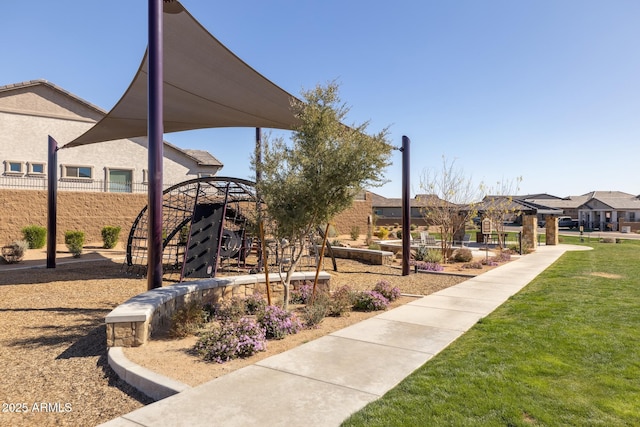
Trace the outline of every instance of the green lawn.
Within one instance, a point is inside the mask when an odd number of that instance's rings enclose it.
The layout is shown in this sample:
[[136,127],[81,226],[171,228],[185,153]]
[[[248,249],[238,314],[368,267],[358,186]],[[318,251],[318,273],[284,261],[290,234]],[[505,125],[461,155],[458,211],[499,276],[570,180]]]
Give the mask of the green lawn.
[[[594,250],[567,253],[519,293],[385,395],[345,421],[346,426],[640,426],[640,261],[640,242],[625,241],[619,244],[590,243]],[[578,243],[579,238],[563,238],[564,243]]]

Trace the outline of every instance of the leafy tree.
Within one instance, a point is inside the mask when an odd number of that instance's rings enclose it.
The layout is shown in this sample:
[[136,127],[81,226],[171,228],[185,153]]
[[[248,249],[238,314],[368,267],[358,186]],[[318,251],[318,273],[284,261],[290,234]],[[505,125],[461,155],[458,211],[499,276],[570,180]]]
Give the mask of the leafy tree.
[[285,268],[286,276],[283,281],[285,293],[284,298],[286,308],[289,298],[289,283],[301,257],[306,239],[319,227],[329,222],[334,216],[352,205],[355,195],[366,187],[384,184],[383,170],[388,166],[392,146],[387,142],[388,129],[371,136],[365,133],[368,123],[347,127],[343,123],[349,110],[339,99],[337,84],[332,82],[325,87],[319,86],[302,94],[303,101],[292,101],[292,108],[300,123],[288,143],[282,138],[266,137],[263,145],[262,162],[258,165],[254,156],[253,167],[261,171],[261,178],[256,187],[266,204],[266,216],[275,224],[272,233],[278,240],[286,239],[291,249],[290,261]]
[[420,189],[427,194],[422,196],[423,207],[422,212],[427,223],[436,227],[441,235],[441,246],[444,263],[448,262],[455,235],[464,231],[465,224],[476,215],[475,204],[474,200],[478,200],[479,194],[479,188],[475,187],[471,178],[465,177],[463,170],[455,168],[455,161],[448,162],[443,155],[441,170],[428,170],[423,173],[420,182]]

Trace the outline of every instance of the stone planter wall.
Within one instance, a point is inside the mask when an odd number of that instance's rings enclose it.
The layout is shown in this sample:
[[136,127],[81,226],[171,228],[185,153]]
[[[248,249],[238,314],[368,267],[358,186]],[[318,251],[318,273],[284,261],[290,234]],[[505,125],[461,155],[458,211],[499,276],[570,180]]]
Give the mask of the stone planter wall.
[[[191,282],[187,282],[151,290],[134,297],[117,307],[105,317],[108,347],[131,347],[144,345],[155,331],[168,326],[172,315],[183,306],[193,301],[197,301],[203,304],[208,303],[214,304],[234,296],[245,296],[252,295],[257,287],[263,287],[266,282],[264,274],[207,279]],[[313,281],[315,277],[315,272],[297,272],[292,276],[291,285],[294,289],[308,281]],[[269,283],[274,294],[281,294],[283,287],[278,274],[269,276]],[[322,289],[329,289],[330,275],[320,271],[318,285]]]

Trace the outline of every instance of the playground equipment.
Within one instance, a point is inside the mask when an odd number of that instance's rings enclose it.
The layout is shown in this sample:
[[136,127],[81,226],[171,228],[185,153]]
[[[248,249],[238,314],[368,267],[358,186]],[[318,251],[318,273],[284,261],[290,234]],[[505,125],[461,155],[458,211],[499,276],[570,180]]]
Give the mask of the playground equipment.
[[[215,277],[220,273],[244,274],[261,272],[266,267],[262,255],[257,215],[259,205],[253,182],[237,178],[223,177],[208,177],[190,180],[173,186],[163,191],[162,212],[162,259],[163,275],[168,278],[179,273],[179,282],[186,278],[206,278]],[[130,273],[142,275],[146,274],[149,235],[148,206],[139,213],[133,224],[127,240],[126,255],[126,267]],[[268,254],[267,268],[278,274],[291,261],[287,244],[270,237],[267,230],[265,241]],[[298,269],[315,269],[318,261],[317,235],[309,236],[304,249],[304,263]],[[334,269],[338,268],[333,258]],[[268,230],[269,221],[265,220]]]
[[[257,201],[253,182],[237,178],[221,177],[209,177],[190,180],[170,187],[163,192],[163,210],[162,257],[163,273],[180,273],[180,279],[214,277],[225,262],[229,264],[233,261],[239,268],[245,266],[247,257],[253,244],[257,240],[256,223]],[[144,274],[147,262],[148,226],[148,207],[144,207],[136,219],[128,236],[126,262],[129,271]]]

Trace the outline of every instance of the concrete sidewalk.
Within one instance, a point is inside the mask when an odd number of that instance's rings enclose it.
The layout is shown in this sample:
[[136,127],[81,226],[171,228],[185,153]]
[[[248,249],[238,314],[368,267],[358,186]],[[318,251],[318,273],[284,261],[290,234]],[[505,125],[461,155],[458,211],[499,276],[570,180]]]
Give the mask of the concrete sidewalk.
[[540,246],[537,251],[452,287],[445,289],[298,347],[144,407],[106,423],[102,426],[200,426],[208,425],[231,426],[337,426],[350,415],[381,396],[422,365],[526,285],[568,250],[585,250],[590,248],[568,245]]

